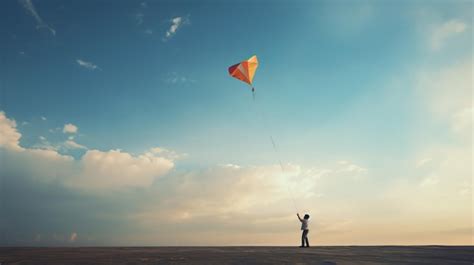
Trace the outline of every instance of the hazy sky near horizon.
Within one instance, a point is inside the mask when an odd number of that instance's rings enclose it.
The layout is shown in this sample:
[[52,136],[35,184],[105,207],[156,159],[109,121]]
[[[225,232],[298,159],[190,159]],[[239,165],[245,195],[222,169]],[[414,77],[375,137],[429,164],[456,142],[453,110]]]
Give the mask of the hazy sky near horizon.
[[[12,0],[0,2],[1,55],[0,75],[0,245],[295,245],[299,243],[299,224],[291,198],[292,192],[299,212],[312,214],[310,239],[313,244],[473,244],[472,149],[473,98],[472,93],[472,1],[58,1]],[[245,84],[228,76],[227,67],[256,54],[260,62],[254,81],[257,92],[256,102]],[[275,140],[277,152],[273,149],[270,136]],[[286,170],[281,172],[279,159]]]

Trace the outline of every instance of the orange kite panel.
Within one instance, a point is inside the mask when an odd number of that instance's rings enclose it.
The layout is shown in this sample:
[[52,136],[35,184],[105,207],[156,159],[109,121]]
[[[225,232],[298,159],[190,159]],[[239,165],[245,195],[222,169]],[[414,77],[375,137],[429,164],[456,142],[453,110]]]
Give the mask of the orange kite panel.
[[230,75],[235,78],[247,83],[250,85],[252,85],[253,80],[256,70],[258,66],[258,60],[256,55],[253,56],[247,60],[234,65],[230,66],[228,70]]

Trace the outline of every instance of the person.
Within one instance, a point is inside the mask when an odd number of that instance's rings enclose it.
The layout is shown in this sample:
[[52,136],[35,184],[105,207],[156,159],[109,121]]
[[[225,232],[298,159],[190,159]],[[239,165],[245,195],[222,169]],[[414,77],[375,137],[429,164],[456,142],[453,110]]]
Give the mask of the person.
[[301,245],[300,247],[309,247],[308,235],[309,231],[308,226],[308,221],[310,217],[307,213],[306,215],[305,213],[304,218],[299,217],[301,216],[297,212],[297,216],[301,223],[302,236],[301,239]]

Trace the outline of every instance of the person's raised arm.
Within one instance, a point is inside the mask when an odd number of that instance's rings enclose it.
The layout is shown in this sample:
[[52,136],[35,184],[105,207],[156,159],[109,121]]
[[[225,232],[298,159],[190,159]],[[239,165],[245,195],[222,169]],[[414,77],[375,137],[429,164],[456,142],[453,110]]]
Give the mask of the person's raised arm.
[[303,221],[298,212],[297,215],[297,216],[300,221]]

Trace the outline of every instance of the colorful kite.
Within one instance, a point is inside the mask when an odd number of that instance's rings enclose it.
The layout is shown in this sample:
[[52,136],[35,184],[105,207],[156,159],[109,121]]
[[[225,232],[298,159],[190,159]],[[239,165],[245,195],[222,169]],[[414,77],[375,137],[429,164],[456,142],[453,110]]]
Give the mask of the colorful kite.
[[250,58],[237,64],[233,65],[228,68],[229,74],[233,77],[242,81],[245,82],[251,86],[252,86],[252,91],[254,92],[254,88],[252,84],[253,78],[255,74],[256,70],[258,66],[258,60],[256,55],[255,55]]

